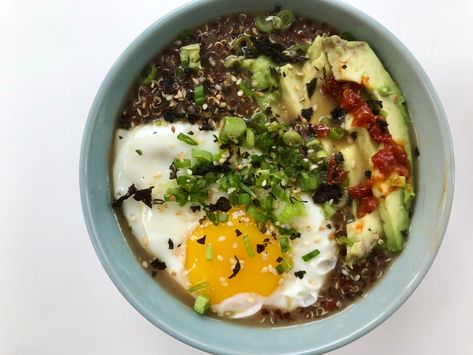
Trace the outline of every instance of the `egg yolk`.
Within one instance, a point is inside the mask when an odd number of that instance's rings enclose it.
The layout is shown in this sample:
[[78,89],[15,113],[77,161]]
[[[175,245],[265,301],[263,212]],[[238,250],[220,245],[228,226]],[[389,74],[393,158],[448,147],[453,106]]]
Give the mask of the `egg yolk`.
[[[272,236],[270,232],[262,233],[253,219],[243,210],[234,208],[227,212],[228,221],[215,225],[207,220],[194,229],[187,241],[185,265],[191,285],[207,282],[209,286],[197,292],[209,296],[211,304],[217,304],[234,295],[245,292],[258,294],[262,296],[268,296],[278,287],[281,276],[276,272],[275,267],[282,256],[278,241]],[[240,266],[238,271],[238,262]]]

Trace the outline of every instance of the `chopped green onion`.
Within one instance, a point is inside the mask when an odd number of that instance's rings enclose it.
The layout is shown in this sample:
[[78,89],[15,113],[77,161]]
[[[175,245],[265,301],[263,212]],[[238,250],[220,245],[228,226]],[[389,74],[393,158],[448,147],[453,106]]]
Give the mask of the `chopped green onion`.
[[254,257],[255,255],[255,254],[252,248],[251,242],[249,236],[245,234],[243,237],[243,240],[245,248],[249,257]]
[[253,42],[251,41],[251,37],[245,34],[242,34],[233,40],[231,44],[233,50],[237,52],[239,52],[245,47],[249,48],[253,48],[254,46]]
[[289,10],[281,10],[277,15],[278,19],[279,17],[281,21],[281,23],[277,29],[281,30],[285,30],[289,28],[292,24],[294,21],[295,17],[293,12]]
[[254,97],[255,95],[255,94],[247,85],[242,82],[241,84],[240,82],[240,89],[244,94],[245,95],[249,97]]
[[198,142],[191,137],[185,134],[181,133],[179,133],[177,137],[178,140],[182,141],[187,144],[192,145],[198,145]]
[[209,309],[210,305],[209,297],[202,295],[198,295],[196,299],[193,307],[196,312],[202,315]]
[[288,258],[284,260],[279,264],[275,267],[275,268],[279,275],[285,272],[288,272],[293,269],[294,265],[294,263],[292,259],[290,258]]
[[230,55],[225,59],[224,64],[226,68],[232,68],[236,66],[241,64],[242,59],[244,59],[244,57],[240,56]]
[[328,136],[328,138],[332,140],[339,140],[344,137],[345,137],[346,133],[346,132],[343,128],[339,127],[333,127],[332,129],[331,127]]
[[353,246],[354,242],[346,237],[347,236],[342,236],[337,238],[337,242],[342,245],[346,245],[344,246],[349,247]]
[[178,159],[174,159],[173,164],[175,168],[187,168],[191,167],[191,161],[188,159],[184,159],[182,160]]
[[238,204],[240,205],[244,205],[246,206],[250,204],[251,202],[251,198],[250,194],[246,193],[240,193],[238,196]]
[[302,258],[305,262],[309,261],[314,258],[320,254],[320,251],[317,249],[315,249],[310,252],[302,256]]
[[382,87],[378,89],[378,93],[382,96],[384,97],[388,96],[392,94],[392,89],[389,87]]
[[244,144],[243,142],[244,147],[250,149],[254,147],[255,141],[255,135],[252,129],[246,129],[246,134]]
[[324,203],[322,207],[325,219],[329,219],[335,214],[336,210],[336,209],[330,201],[328,201]]
[[280,28],[282,24],[282,20],[279,17],[275,16],[257,16],[255,22],[257,29],[265,33],[269,33],[274,31],[276,29]]
[[280,223],[284,224],[289,222],[295,217],[302,215],[305,209],[304,204],[301,202],[297,201],[293,203],[287,203],[277,217],[277,219]]
[[228,215],[225,213],[219,213],[217,216],[217,222],[222,223],[227,222],[228,220]]
[[280,236],[279,238],[279,242],[282,254],[288,252],[290,248],[289,239],[287,236]]
[[141,85],[149,86],[152,82],[156,77],[157,73],[157,69],[155,65],[153,64],[152,64],[147,67],[147,74],[145,78],[141,81]]
[[209,287],[209,283],[206,281],[202,281],[187,289],[187,290],[189,293],[193,293],[202,289]]
[[202,106],[205,102],[205,96],[204,87],[201,83],[200,85],[197,85],[194,89],[194,101],[196,105]]
[[282,138],[285,144],[289,146],[290,147],[294,147],[299,146],[302,142],[302,138],[300,135],[300,134],[293,130],[289,130],[289,131],[283,133]]
[[204,150],[196,149],[192,149],[192,157],[200,161],[211,162],[213,161],[213,154],[210,152]]
[[321,145],[321,143],[319,139],[315,138],[311,138],[310,140],[306,142],[306,147],[309,149],[318,149]]
[[318,185],[317,177],[311,176],[306,172],[302,172],[299,179],[299,185],[302,191],[312,191],[316,189]]
[[201,67],[200,56],[200,44],[196,43],[192,44],[190,44],[182,47],[180,51],[180,54],[181,64],[184,68],[185,67],[192,69],[200,69]]
[[213,248],[211,243],[207,243],[209,244],[206,244],[205,257],[207,261],[211,261],[213,256]]
[[224,119],[223,133],[229,138],[232,139],[237,139],[245,133],[247,127],[245,122],[242,118],[233,116],[225,116]]
[[284,269],[282,265],[281,264],[277,264],[275,268],[279,275],[283,274],[284,273]]
[[323,150],[319,150],[316,154],[316,155],[319,159],[328,157],[328,153],[327,152]]

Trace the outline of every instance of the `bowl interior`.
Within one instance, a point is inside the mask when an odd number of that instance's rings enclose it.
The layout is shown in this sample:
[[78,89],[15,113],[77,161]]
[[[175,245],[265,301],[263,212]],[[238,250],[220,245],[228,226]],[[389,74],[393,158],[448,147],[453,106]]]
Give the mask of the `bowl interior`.
[[[242,0],[236,1],[202,0],[193,2],[166,16],[151,26],[130,45],[111,69],[100,89],[91,110],[84,134],[81,156],[80,177],[83,209],[90,236],[101,262],[114,283],[131,304],[150,321],[165,331],[188,344],[213,353],[281,353],[302,353],[325,352],[348,343],[369,331],[388,317],[405,301],[422,279],[432,262],[441,243],[449,216],[453,192],[453,153],[448,126],[439,100],[429,80],[420,66],[404,46],[377,22],[350,6],[331,0],[279,0]],[[271,329],[243,327],[221,320],[199,316],[168,294],[143,270],[129,249],[110,205],[108,164],[114,126],[119,112],[132,84],[144,66],[184,29],[191,28],[221,15],[244,11],[267,11],[277,5],[291,9],[297,13],[334,25],[340,32],[347,31],[371,44],[405,94],[411,114],[421,156],[418,162],[418,189],[415,212],[412,220],[410,236],[406,247],[388,272],[370,294],[347,309],[326,319],[302,325]]]

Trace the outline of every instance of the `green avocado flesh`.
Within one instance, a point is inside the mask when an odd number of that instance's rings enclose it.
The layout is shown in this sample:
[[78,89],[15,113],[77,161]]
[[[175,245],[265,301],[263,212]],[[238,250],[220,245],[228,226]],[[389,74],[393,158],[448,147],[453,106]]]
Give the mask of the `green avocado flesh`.
[[[346,41],[337,36],[317,37],[308,50],[308,59],[303,63],[283,65],[280,69],[282,74],[279,81],[281,100],[272,103],[272,108],[286,121],[290,121],[300,115],[301,110],[315,105],[319,109],[313,114],[312,121],[316,123],[319,118],[329,114],[334,105],[319,105],[323,100],[328,101],[319,89],[324,77],[333,75],[337,81],[349,81],[364,85],[366,91],[371,98],[382,102],[382,106],[393,139],[404,147],[411,165],[412,161],[411,143],[409,133],[410,118],[405,105],[405,100],[399,88],[376,55],[366,42]],[[352,222],[347,228],[347,238],[354,244],[347,248],[349,262],[366,257],[383,236],[388,250],[392,252],[400,251],[404,245],[410,222],[409,212],[414,194],[412,172],[407,184],[394,177],[385,181],[374,189],[374,194],[378,199],[378,210]],[[365,128],[352,126],[353,115],[345,114],[345,129],[350,133],[355,132],[357,139],[350,145],[339,144],[328,139],[322,139],[323,148],[329,153],[341,151],[345,159],[344,168],[348,173],[348,186],[353,186],[365,179],[365,171],[373,171],[371,158],[381,147],[379,143],[373,140]],[[315,78],[317,79],[316,90],[310,98],[305,86]],[[355,224],[360,225],[360,221],[366,228],[353,228]]]

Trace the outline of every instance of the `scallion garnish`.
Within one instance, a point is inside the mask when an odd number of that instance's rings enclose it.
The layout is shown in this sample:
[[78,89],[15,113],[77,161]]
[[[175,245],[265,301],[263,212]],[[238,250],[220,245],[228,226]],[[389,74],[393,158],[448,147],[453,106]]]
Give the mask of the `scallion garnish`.
[[196,299],[193,307],[196,312],[202,315],[203,314],[208,310],[210,306],[210,302],[209,297],[202,295],[198,295]]
[[213,156],[210,152],[198,149],[192,149],[192,157],[198,160],[199,161],[212,162],[213,160]]
[[244,235],[243,238],[244,245],[246,250],[249,257],[251,257],[255,256],[255,254],[252,247],[250,239],[248,235]]
[[180,168],[187,168],[191,167],[191,161],[188,159],[179,160],[181,159],[175,159],[173,162],[174,167],[179,169]]
[[213,247],[211,243],[207,243],[209,244],[206,244],[205,257],[207,261],[211,261],[213,257]]
[[217,222],[222,223],[226,222],[228,221],[228,217],[227,213],[221,213],[217,214]]
[[302,256],[302,258],[305,262],[309,261],[314,258],[320,254],[320,251],[317,249],[315,249],[310,252]]
[[177,139],[189,145],[198,145],[198,142],[191,137],[185,134],[181,133],[179,133],[177,137]]
[[204,87],[201,83],[200,85],[197,85],[194,89],[194,101],[196,105],[202,106],[205,102],[205,96]]
[[238,196],[238,204],[240,205],[244,205],[246,206],[250,204],[251,202],[251,195],[247,193],[240,193]]
[[280,236],[279,238],[279,242],[282,254],[288,252],[290,248],[289,239],[287,236]]
[[187,289],[188,292],[191,293],[198,291],[205,288],[209,287],[209,283],[206,281],[202,281]]

